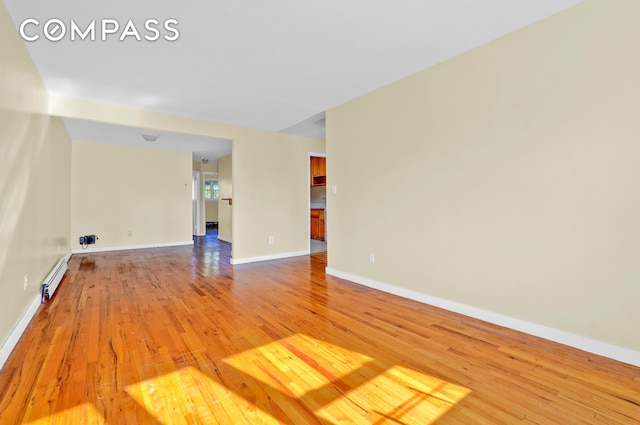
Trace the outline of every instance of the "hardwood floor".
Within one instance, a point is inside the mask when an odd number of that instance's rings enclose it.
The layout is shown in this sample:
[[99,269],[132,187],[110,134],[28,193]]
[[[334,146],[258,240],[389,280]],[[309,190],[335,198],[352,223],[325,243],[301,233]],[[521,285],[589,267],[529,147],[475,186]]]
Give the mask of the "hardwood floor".
[[40,309],[0,374],[0,424],[250,424],[271,423],[294,424],[638,424],[640,416],[640,369],[503,328],[325,276],[325,254],[231,267],[229,263],[230,245],[201,237],[195,246],[77,255],[69,261],[69,269],[54,298]]

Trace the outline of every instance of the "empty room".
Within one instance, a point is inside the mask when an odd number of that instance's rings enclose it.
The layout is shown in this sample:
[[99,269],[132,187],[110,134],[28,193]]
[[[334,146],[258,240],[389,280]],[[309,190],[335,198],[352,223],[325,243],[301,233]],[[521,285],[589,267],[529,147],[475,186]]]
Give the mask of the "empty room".
[[0,424],[323,424],[640,424],[640,142],[640,24],[640,3],[635,0],[337,1],[110,1],[2,0],[0,14]]

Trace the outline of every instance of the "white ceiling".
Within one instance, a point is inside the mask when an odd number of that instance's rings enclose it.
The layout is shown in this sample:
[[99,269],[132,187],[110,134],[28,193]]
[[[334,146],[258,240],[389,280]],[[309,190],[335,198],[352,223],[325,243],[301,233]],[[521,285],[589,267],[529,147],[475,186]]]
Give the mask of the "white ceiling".
[[257,128],[324,137],[322,114],[330,108],[478,46],[576,4],[581,0],[327,0],[319,1],[281,0],[186,0],[118,0],[100,1],[74,0],[3,0],[18,27],[26,18],[36,18],[43,24],[51,18],[59,18],[69,26],[71,19],[84,29],[91,20],[115,19],[124,27],[131,18],[141,34],[145,36],[144,21],[150,18],[178,20],[178,41],[137,41],[132,37],[119,41],[121,31],[104,41],[70,41],[68,36],[55,43],[42,38],[25,43],[49,91],[55,93]]
[[[213,163],[223,156],[231,154],[232,144],[230,140],[162,131],[101,123],[69,118],[62,118],[68,131],[74,140],[115,144],[141,147],[145,147],[192,152],[194,160],[200,161],[204,158]],[[156,141],[147,141],[141,136],[144,134],[158,136]]]

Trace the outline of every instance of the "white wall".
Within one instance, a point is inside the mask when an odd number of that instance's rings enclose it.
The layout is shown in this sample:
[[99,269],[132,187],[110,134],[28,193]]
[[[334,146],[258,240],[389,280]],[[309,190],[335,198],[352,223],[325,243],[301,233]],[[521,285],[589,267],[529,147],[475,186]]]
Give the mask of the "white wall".
[[[276,256],[283,254],[302,254],[308,250],[309,232],[309,177],[308,170],[309,152],[324,152],[324,142],[318,140],[283,134],[273,134],[261,139],[248,140],[244,143],[234,143],[233,159],[234,209],[234,262],[249,258]],[[273,236],[275,243],[269,244],[269,236]]]
[[[629,0],[610,1],[588,0],[580,5],[434,67],[327,111],[328,186],[338,184],[337,195],[328,194],[329,268],[417,293],[421,293],[633,350],[640,350],[640,315],[636,312],[640,293],[640,166],[640,118],[640,51],[636,45],[640,37],[640,2]],[[375,252],[376,263],[369,262],[369,252]]]
[[192,240],[192,166],[191,153],[73,140],[71,178],[71,246],[76,249],[80,248],[78,238],[83,235],[96,234],[100,239],[88,250],[117,247],[142,246],[157,244],[188,243]]
[[[36,303],[43,280],[60,259],[69,252],[69,220],[71,140],[61,120],[48,115],[48,94],[3,4],[0,4],[0,153],[0,293],[0,347],[4,345],[15,326],[27,311]],[[3,362],[4,355],[0,353],[0,367]]]
[[[58,116],[86,119],[130,126],[214,137],[233,140],[233,200],[232,215],[233,255],[234,261],[251,261],[263,257],[298,254],[305,251],[308,245],[308,152],[324,152],[325,144],[322,140],[305,137],[247,128],[139,109],[56,95],[50,96],[50,111]],[[271,246],[268,242],[268,235],[274,235],[276,243]]]

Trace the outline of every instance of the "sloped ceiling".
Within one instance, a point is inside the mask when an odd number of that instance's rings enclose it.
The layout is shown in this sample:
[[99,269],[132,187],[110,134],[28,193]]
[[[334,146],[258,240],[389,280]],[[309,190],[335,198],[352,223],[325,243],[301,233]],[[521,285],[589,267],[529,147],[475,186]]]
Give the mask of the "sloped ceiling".
[[[210,0],[206,1],[130,0],[89,1],[84,0],[4,0],[17,28],[27,19],[37,19],[24,27],[27,37],[39,36],[39,40],[24,41],[49,92],[257,128],[324,137],[318,126],[327,109],[481,45],[580,2],[575,0],[349,0],[298,1],[294,0]],[[45,37],[45,24],[53,18],[59,18],[67,32],[60,41],[52,42]],[[96,20],[96,40],[70,39],[72,21],[82,30]],[[102,40],[101,24],[108,18],[117,21],[120,29]],[[158,20],[159,40],[149,41],[143,36],[154,35],[144,27],[149,18]],[[161,26],[170,19],[176,20],[175,28],[179,35],[175,41],[164,39],[176,35]],[[142,40],[131,34],[120,40],[130,19]]]

